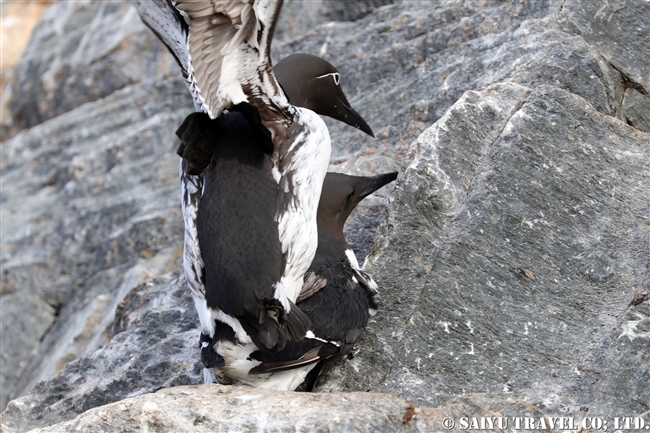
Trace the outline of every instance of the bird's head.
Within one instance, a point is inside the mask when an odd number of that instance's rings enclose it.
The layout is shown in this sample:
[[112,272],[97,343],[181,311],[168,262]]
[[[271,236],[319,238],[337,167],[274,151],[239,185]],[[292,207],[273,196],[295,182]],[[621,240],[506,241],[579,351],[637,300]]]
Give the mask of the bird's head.
[[318,212],[319,228],[323,225],[337,230],[342,237],[344,225],[351,213],[362,200],[385,185],[395,180],[398,174],[397,172],[392,172],[370,177],[356,176],[352,176],[339,173],[327,173],[324,181],[318,208]]
[[277,64],[274,68],[274,72],[276,79],[284,91],[289,101],[293,105],[309,109],[319,114],[341,121],[362,131],[374,137],[372,130],[365,121],[350,105],[341,87],[341,75],[333,65],[317,56],[299,53],[288,56]]

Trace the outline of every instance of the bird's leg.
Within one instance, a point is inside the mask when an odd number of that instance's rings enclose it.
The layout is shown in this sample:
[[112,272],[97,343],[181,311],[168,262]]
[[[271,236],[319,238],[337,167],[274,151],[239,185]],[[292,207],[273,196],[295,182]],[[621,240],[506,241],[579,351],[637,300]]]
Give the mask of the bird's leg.
[[202,332],[200,338],[201,358],[202,362],[205,368],[225,367],[225,361],[223,357],[214,350],[214,346],[212,338]]
[[206,113],[196,112],[187,116],[182,125],[177,129],[176,134],[181,141],[176,153],[187,161],[187,173],[193,175],[201,174],[206,167],[211,163],[214,152],[218,139],[218,133],[215,120],[212,120]]

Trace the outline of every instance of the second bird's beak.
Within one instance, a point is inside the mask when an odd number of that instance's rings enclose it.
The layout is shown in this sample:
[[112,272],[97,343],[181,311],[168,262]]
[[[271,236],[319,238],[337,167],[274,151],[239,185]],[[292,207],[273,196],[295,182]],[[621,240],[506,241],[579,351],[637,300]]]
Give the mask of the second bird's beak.
[[362,191],[359,197],[362,199],[366,197],[397,178],[399,172],[391,172],[389,173],[381,174],[368,178],[372,182],[366,189]]

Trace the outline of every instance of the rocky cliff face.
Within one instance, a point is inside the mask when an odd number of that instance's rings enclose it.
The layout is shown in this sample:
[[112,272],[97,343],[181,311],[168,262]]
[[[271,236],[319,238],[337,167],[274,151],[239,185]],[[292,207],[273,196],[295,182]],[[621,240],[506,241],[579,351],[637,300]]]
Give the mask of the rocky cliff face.
[[[369,253],[368,268],[380,284],[383,304],[351,358],[327,363],[317,383],[318,397],[293,393],[274,397],[258,390],[205,387],[158,389],[200,383],[197,320],[179,272],[182,226],[177,191],[174,129],[191,110],[191,102],[172,61],[127,4],[55,3],[46,11],[17,70],[10,106],[15,124],[28,129],[2,144],[2,404],[13,398],[1,418],[5,429],[54,431],[81,428],[182,430],[186,424],[212,430],[249,426],[306,431],[301,419],[330,432],[354,427],[360,431],[438,431],[445,416],[564,416],[584,417],[645,416],[650,405],[650,98],[650,49],[649,2],[568,0],[517,2],[360,2],[341,11],[341,2],[286,2],[273,52],[276,60],[292,52],[318,53],[339,67],[346,92],[378,136],[374,141],[345,126],[329,122],[333,143],[332,170],[354,174],[401,170],[394,190],[364,202],[346,230],[360,260]],[[261,399],[300,408],[316,405],[319,411],[260,409],[243,418],[237,404]],[[229,416],[214,415],[228,404]],[[215,409],[199,408],[207,399]]]

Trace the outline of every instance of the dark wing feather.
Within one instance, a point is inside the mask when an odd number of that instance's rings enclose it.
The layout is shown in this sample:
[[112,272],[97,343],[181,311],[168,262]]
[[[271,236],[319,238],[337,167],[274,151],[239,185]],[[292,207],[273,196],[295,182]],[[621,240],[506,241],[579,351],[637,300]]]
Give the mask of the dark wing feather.
[[311,271],[305,274],[304,277],[303,286],[299,295],[296,300],[296,304],[302,302],[316,293],[327,285],[327,281],[325,278],[319,277],[315,272]]
[[304,339],[302,342],[289,344],[284,350],[277,352],[269,352],[257,351],[252,353],[250,357],[253,359],[262,361],[262,363],[249,371],[249,374],[255,374],[272,373],[294,369],[303,366],[315,363],[332,357],[340,352],[340,347],[333,344],[315,340]]
[[276,116],[283,116],[289,105],[273,74],[270,56],[270,46],[275,24],[282,4],[282,0],[208,0],[204,1],[178,0],[175,7],[189,15],[189,29],[190,79],[194,80],[205,109],[211,118],[217,118],[225,109],[242,102],[248,102],[262,111],[263,120],[274,120],[261,110],[269,105],[274,107]]

